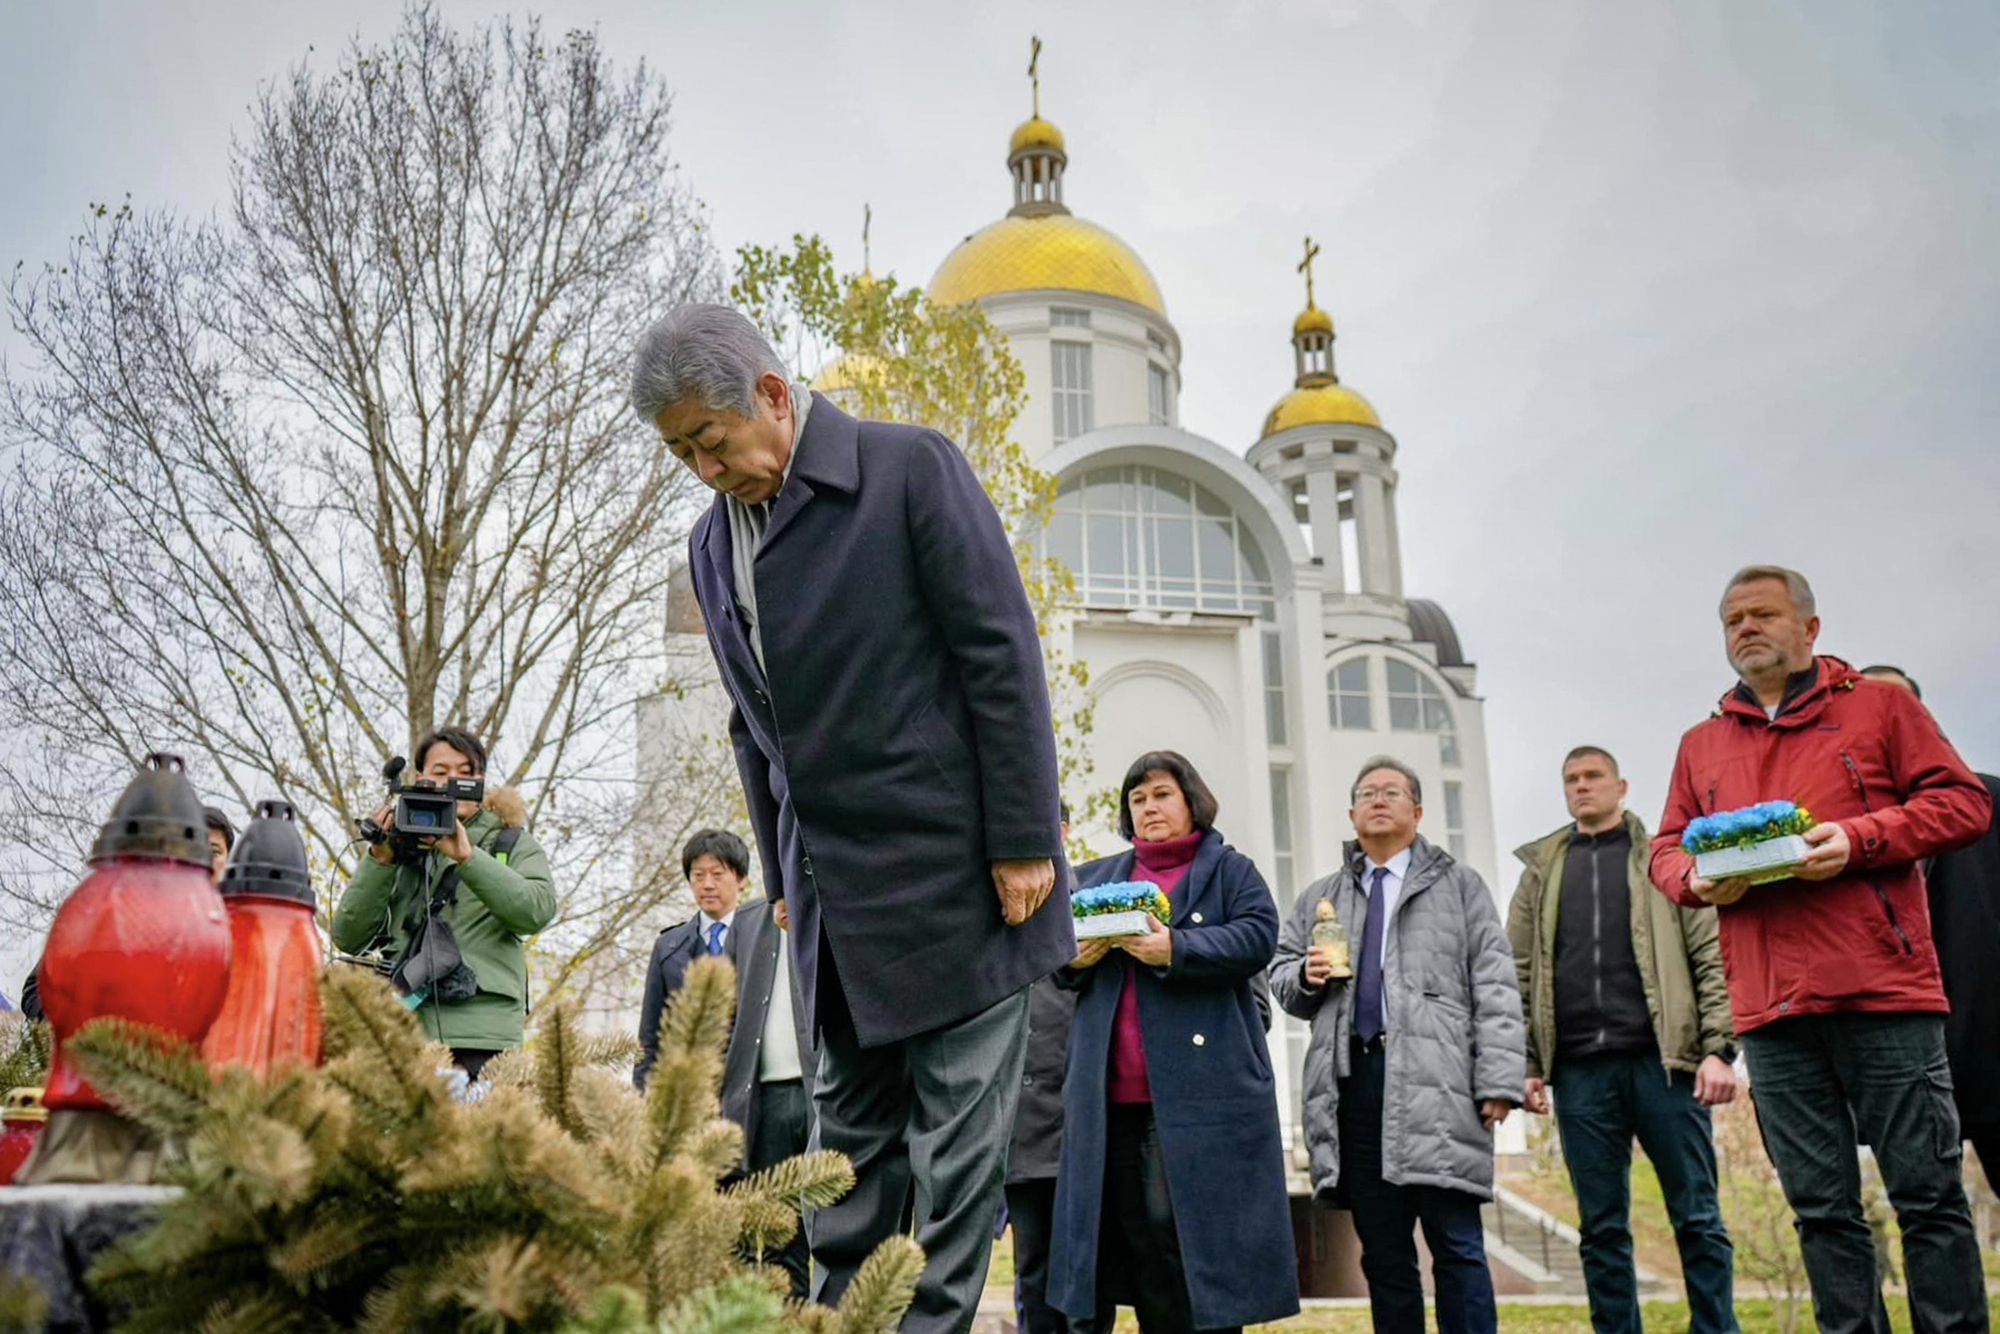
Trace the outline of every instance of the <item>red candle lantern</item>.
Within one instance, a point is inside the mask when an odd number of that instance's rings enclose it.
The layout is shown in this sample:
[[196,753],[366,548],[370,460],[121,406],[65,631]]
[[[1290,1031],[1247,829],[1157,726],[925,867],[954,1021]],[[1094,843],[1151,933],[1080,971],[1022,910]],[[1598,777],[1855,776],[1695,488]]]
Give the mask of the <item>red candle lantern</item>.
[[314,916],[316,900],[310,885],[305,846],[297,826],[295,807],[278,800],[260,802],[257,815],[236,845],[220,886],[228,913],[232,946],[228,994],[202,1048],[212,1070],[236,1062],[264,1075],[289,1065],[317,1065],[321,1054],[321,1016],[317,977],[323,956]]
[[39,972],[40,994],[58,1046],[42,1100],[50,1110],[110,1110],[68,1058],[68,1039],[87,1021],[102,1016],[122,1016],[198,1044],[221,1008],[228,981],[230,938],[223,903],[213,884],[204,810],[178,756],[153,754],[121,796],[92,849],[91,871],[63,903],[52,924]]
[[0,1109],[0,1186],[11,1184],[33,1147],[48,1118],[48,1114],[41,1102],[41,1090],[34,1088],[17,1088],[5,1094],[4,1109]]

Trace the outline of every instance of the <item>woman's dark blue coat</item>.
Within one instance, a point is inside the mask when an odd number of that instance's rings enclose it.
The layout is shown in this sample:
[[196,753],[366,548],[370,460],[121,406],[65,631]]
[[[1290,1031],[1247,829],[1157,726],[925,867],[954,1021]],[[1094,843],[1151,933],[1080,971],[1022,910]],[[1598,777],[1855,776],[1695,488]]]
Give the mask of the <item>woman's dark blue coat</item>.
[[[1254,864],[1210,830],[1174,895],[1172,962],[1165,970],[1139,965],[1116,949],[1093,969],[1058,974],[1078,992],[1065,1084],[1065,1132],[1056,1200],[1048,1291],[1051,1303],[1073,1317],[1089,1317],[1096,1309],[1099,1233],[1106,1178],[1107,1083],[1115,1012],[1127,969],[1133,972],[1155,1118],[1196,1326],[1204,1329],[1274,1321],[1299,1311],[1295,1255],[1272,1067],[1252,982],[1275,952],[1279,918],[1272,896]],[[1132,879],[1134,856],[1129,852],[1078,868],[1079,887]],[[1108,1300],[1129,1304],[1130,1293],[1107,1291]]]

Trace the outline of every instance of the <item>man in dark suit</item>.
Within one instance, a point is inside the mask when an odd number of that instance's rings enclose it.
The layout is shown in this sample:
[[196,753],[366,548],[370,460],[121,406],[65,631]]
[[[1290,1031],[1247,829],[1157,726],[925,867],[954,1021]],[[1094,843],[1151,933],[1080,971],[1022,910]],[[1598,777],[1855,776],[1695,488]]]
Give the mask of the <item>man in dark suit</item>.
[[[812,1048],[798,991],[792,984],[792,965],[782,949],[783,921],[769,899],[739,903],[749,872],[749,848],[735,833],[710,829],[695,834],[684,847],[682,865],[699,907],[692,919],[660,932],[648,969],[640,1028],[642,1053],[633,1082],[644,1091],[657,1056],[660,1023],[666,1002],[683,985],[688,967],[700,957],[721,956],[731,960],[737,973],[738,1003],[724,1064],[722,1113],[744,1127],[744,1171],[753,1172],[806,1152],[809,1144]],[[794,1298],[804,1298],[808,1289],[807,1251],[803,1232],[769,1259],[789,1274]]]
[[[1070,1031],[1076,1004],[1076,991],[1059,986],[1052,975],[1031,986],[1026,1054],[1005,1185],[1006,1213],[1013,1232],[1017,1323],[1020,1334],[1090,1334],[1093,1321],[1071,1321],[1047,1302],[1048,1265],[1053,1238],[1053,1209],[1061,1151],[1064,1082]],[[1067,842],[1070,814],[1066,801],[1061,807],[1063,837]]]
[[1029,985],[1075,955],[1059,842],[1056,750],[1037,634],[1006,531],[960,450],[934,431],[855,420],[790,380],[779,358],[748,318],[728,307],[689,304],[673,311],[646,333],[636,355],[631,402],[676,456],[719,494],[690,537],[691,579],[731,707],[730,730],[770,893],[788,906],[797,972],[818,1046],[816,1142],[853,1160],[856,1190],[809,1221],[819,1300],[836,1301],[867,1254],[910,1219],[929,1260],[903,1328],[937,1332],[969,1329],[985,1277],[1021,1074]]
[[[2000,819],[1995,819],[1975,844],[1931,858],[1924,866],[1931,928],[1950,1012],[1945,1021],[1945,1046],[1964,1138],[1972,1143],[1990,1188],[2000,1188],[2000,971],[1993,964],[2000,956]],[[1907,688],[1921,700],[1919,684],[1899,667],[1880,664],[1862,669],[1862,676]],[[2000,777],[1975,773],[2000,811]]]

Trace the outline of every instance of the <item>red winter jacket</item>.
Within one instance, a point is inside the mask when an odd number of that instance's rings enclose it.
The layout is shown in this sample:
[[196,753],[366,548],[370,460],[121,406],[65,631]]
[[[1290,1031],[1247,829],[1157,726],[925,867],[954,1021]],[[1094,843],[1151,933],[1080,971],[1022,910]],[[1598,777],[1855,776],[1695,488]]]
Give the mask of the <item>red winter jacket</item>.
[[1668,897],[1691,907],[1701,903],[1686,887],[1694,860],[1679,844],[1684,829],[1694,817],[1771,800],[1790,800],[1805,806],[1817,821],[1840,823],[1851,842],[1852,854],[1844,874],[1824,882],[1785,880],[1754,886],[1741,900],[1719,909],[1719,939],[1738,1033],[1790,1016],[1831,1012],[1947,1012],[1930,924],[1920,859],[1965,845],[1989,827],[1993,799],[1953,749],[1921,702],[1903,688],[1866,680],[1837,657],[1817,658],[1817,679],[1771,719],[1740,692],[1724,696],[1717,712],[1683,736],[1651,856],[1651,878]]

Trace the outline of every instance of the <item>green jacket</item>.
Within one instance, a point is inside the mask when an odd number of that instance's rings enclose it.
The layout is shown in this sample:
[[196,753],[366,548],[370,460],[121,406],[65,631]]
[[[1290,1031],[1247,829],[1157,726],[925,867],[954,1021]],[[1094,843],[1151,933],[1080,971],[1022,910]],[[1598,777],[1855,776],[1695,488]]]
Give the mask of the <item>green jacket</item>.
[[[1650,839],[1642,820],[1628,811],[1623,817],[1632,842],[1628,876],[1634,953],[1662,1062],[1668,1069],[1694,1071],[1707,1055],[1734,1059],[1735,1042],[1714,908],[1680,908],[1652,887],[1647,865]],[[1553,966],[1562,873],[1574,825],[1570,824],[1515,851],[1525,866],[1511,904],[1508,925],[1527,1024],[1528,1077],[1547,1079],[1554,1059],[1556,1036]]]
[[[546,855],[525,827],[525,808],[517,793],[505,788],[490,791],[485,806],[466,827],[475,851],[459,868],[458,889],[443,918],[451,925],[463,958],[476,974],[479,992],[467,1002],[445,1005],[428,1000],[417,1011],[428,1036],[451,1047],[497,1051],[521,1045],[527,1012],[528,984],[525,939],[543,929],[555,916],[556,901]],[[409,939],[408,922],[427,881],[443,874],[451,861],[435,851],[423,865],[385,865],[365,855],[333,915],[331,933],[335,948],[350,954],[381,945],[389,959],[399,958]],[[521,827],[519,839],[503,863],[488,851],[503,828]]]

